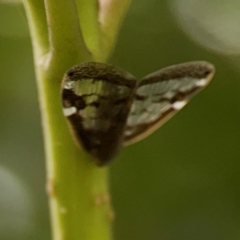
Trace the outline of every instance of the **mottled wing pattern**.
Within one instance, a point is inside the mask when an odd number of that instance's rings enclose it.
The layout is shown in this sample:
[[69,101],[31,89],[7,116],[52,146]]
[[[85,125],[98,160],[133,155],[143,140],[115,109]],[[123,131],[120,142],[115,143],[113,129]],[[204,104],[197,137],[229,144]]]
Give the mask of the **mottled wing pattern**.
[[62,101],[64,114],[68,119],[76,139],[86,150],[96,158],[96,163],[99,165],[105,165],[112,159],[117,152],[122,140],[127,117],[132,103],[133,94],[136,84],[135,78],[131,75],[120,69],[107,64],[89,62],[91,63],[84,63],[69,70],[65,75],[62,88]]
[[124,145],[129,145],[138,141],[146,137],[158,128],[182,108],[189,100],[192,97],[207,85],[210,81],[214,73],[214,66],[208,63],[199,61],[201,62],[192,62],[175,65],[160,70],[144,77],[139,83],[137,87],[131,109],[127,121],[127,125],[124,134]]

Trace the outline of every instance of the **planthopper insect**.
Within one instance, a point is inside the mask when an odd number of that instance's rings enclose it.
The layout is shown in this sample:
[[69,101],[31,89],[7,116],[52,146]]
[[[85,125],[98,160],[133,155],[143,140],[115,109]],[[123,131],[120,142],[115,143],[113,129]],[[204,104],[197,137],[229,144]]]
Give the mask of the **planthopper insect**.
[[129,73],[117,67],[108,64],[95,62],[89,62],[83,63],[72,68],[65,74],[62,84],[62,102],[64,115],[67,119],[77,143],[93,156],[97,165],[102,166],[106,165],[111,162],[122,146],[129,145],[141,140],[149,135],[162,125],[176,113],[185,106],[189,100],[209,83],[214,74],[214,66],[207,62],[199,61],[175,65],[161,69],[146,76],[142,80],[138,81]]

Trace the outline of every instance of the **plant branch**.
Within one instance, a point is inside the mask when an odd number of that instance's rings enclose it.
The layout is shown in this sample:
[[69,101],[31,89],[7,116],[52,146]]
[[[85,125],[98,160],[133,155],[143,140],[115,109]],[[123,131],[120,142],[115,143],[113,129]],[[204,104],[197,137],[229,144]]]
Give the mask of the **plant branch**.
[[108,56],[110,55],[114,47],[119,31],[122,22],[129,7],[131,3],[131,0],[99,0],[99,19],[101,30],[101,37],[100,39],[102,40],[101,44],[105,54]]
[[87,0],[76,0],[78,14],[79,16],[80,25],[83,33],[84,39],[89,49],[92,53],[95,61],[100,61],[102,60],[100,56],[98,55],[100,55],[102,51],[99,44],[100,38],[99,31],[100,31],[99,27],[98,16],[98,0],[91,0],[85,1]]
[[44,4],[44,0],[32,1],[34,0],[23,0],[24,5],[26,12],[26,13],[28,20],[32,42],[34,53],[35,58],[35,62],[40,59],[41,59],[41,57],[48,53],[49,49],[48,32],[46,18],[45,8]]
[[[56,67],[61,69],[62,62],[64,66],[64,72],[73,65],[83,61],[91,60],[91,56],[83,40],[82,33],[79,24],[78,15],[76,9],[76,5],[74,0],[70,0],[66,1],[62,0],[57,1],[57,5],[55,0],[45,0],[46,12],[49,32],[50,52],[50,60],[52,67]],[[73,62],[73,63],[66,67],[66,62]],[[52,73],[52,68],[50,70]]]
[[[33,45],[36,72],[42,118],[46,156],[47,176],[47,188],[49,197],[53,235],[54,240],[108,240],[112,239],[111,225],[113,216],[109,195],[108,174],[108,168],[97,168],[90,156],[76,146],[71,135],[62,112],[60,93],[60,88],[63,75],[69,68],[81,62],[90,60],[106,61],[113,47],[113,43],[119,28],[120,22],[126,9],[127,0],[122,0],[123,5],[119,9],[119,17],[117,9],[111,5],[110,10],[116,11],[111,14],[107,12],[103,22],[99,26],[99,7],[96,0],[77,0],[77,8],[74,0],[31,0],[23,0],[30,28]],[[109,26],[106,21],[113,21]],[[101,33],[103,25],[104,34]]]

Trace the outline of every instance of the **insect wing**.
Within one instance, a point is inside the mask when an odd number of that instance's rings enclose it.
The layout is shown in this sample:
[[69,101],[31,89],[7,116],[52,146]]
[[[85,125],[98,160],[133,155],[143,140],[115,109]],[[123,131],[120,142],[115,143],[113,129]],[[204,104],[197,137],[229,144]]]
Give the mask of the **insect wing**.
[[135,78],[131,75],[120,69],[107,64],[89,62],[91,63],[84,63],[69,70],[64,77],[62,89],[62,97],[63,111],[69,122],[73,133],[78,143],[86,149],[89,153],[95,157],[97,165],[105,165],[115,156],[122,141],[124,128],[126,124],[126,120],[129,113],[132,102],[133,94],[136,84]]
[[208,63],[199,61],[201,62],[191,62],[170,66],[148,75],[142,79],[137,87],[131,109],[127,121],[127,125],[124,134],[124,145],[130,145],[148,136],[163,124],[176,113],[185,106],[189,99],[205,87],[210,81],[214,73],[214,66]]

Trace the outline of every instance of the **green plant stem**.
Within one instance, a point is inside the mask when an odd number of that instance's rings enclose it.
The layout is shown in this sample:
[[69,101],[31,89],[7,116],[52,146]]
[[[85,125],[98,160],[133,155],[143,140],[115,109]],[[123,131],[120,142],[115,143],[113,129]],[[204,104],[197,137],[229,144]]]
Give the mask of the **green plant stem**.
[[[63,75],[70,67],[84,61],[99,60],[105,61],[109,56],[110,50],[107,54],[103,48],[101,51],[102,57],[99,57],[100,49],[99,42],[99,38],[91,42],[90,40],[85,44],[84,38],[87,39],[91,38],[91,34],[97,37],[99,32],[101,31],[98,22],[97,9],[95,5],[96,0],[79,0],[77,9],[74,0],[58,0],[56,5],[56,0],[23,0],[29,24],[33,47],[39,97],[44,135],[44,139],[46,155],[47,179],[47,189],[49,197],[53,235],[53,240],[108,240],[112,239],[111,225],[113,217],[109,195],[108,174],[108,168],[102,168],[96,167],[90,156],[76,146],[71,135],[64,117],[62,111],[60,92],[60,87]],[[80,3],[88,9],[87,13],[91,13],[91,21],[87,22],[86,11],[79,10],[81,6]],[[93,29],[88,31],[88,26]],[[85,34],[81,33],[84,29]]]
[[[83,34],[84,40],[88,48],[92,53],[95,56],[93,56],[96,61],[101,61],[100,56],[102,52],[102,49],[101,49],[99,44],[100,40],[100,31],[98,17],[98,0],[87,0],[89,1],[83,0],[76,0],[77,9],[79,17],[79,21]],[[107,59],[102,59],[102,61],[103,61]]]
[[56,84],[49,79],[45,79],[46,81],[42,85],[42,92],[40,89],[40,94],[42,94],[42,107],[47,114],[43,115],[45,135],[47,158],[47,172],[48,182],[47,186],[48,190],[51,210],[53,232],[55,240],[61,239],[70,240],[84,239],[89,240],[111,239],[111,209],[108,194],[108,168],[97,168],[93,163],[92,159],[86,155],[76,147],[70,135],[64,118],[62,117],[60,104],[56,104],[56,99],[59,99],[59,92]]
[[109,56],[111,53],[114,47],[119,31],[122,22],[131,3],[131,0],[116,0],[108,1],[100,0],[98,1],[103,3],[100,6],[99,19],[101,30],[101,38],[100,36],[101,44],[101,48],[104,49],[105,57]]
[[44,4],[44,0],[32,1],[34,0],[23,0],[24,5],[26,14],[29,21],[28,22],[29,25],[33,48],[34,52],[35,62],[40,59],[42,58],[40,57],[48,53],[49,49],[48,32],[47,26],[45,9]]
[[[50,61],[49,66],[58,68],[54,71],[51,67],[49,72],[56,71],[63,68],[64,72],[74,64],[84,61],[89,60],[91,56],[87,49],[83,40],[82,33],[79,24],[78,17],[74,0],[69,0],[67,1],[61,0],[56,4],[56,0],[45,0],[46,13],[47,17],[49,35],[50,49]],[[67,62],[72,65],[66,66]]]

